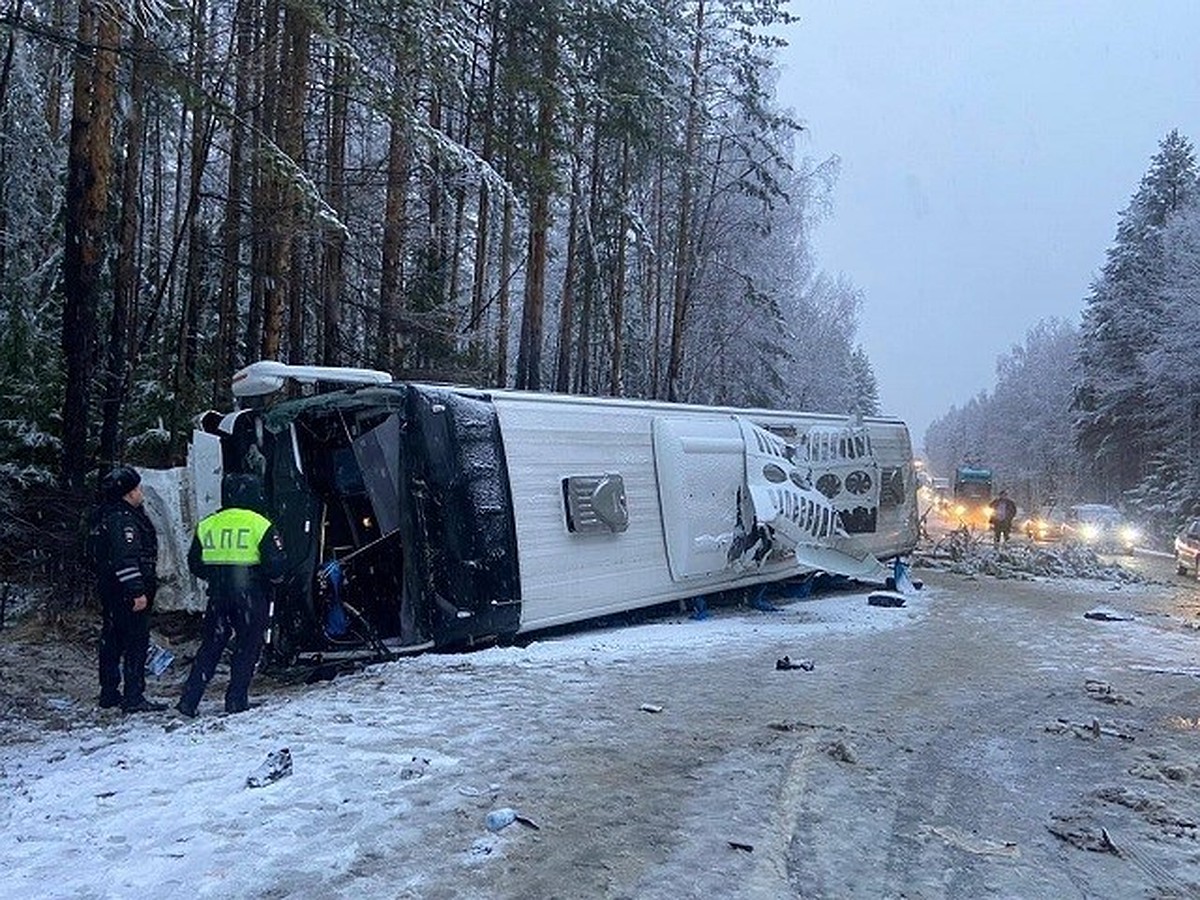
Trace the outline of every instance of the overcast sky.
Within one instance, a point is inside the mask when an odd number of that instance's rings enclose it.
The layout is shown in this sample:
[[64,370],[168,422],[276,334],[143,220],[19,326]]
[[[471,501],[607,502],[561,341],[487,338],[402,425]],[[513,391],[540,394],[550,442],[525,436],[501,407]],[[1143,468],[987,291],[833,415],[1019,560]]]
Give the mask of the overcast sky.
[[1018,344],[1039,319],[1053,315],[1078,323],[1088,291],[1115,233],[1116,222],[1167,131],[1176,127],[1195,144],[1200,136],[1200,1],[1075,0],[960,0],[792,0],[792,10],[802,21],[789,29],[778,96],[806,124],[797,152],[818,161],[836,154],[842,162],[831,215],[815,236],[819,266],[830,273],[843,273],[865,294],[859,336],[875,367],[884,411],[907,419],[918,448],[931,421],[994,384],[996,358]]

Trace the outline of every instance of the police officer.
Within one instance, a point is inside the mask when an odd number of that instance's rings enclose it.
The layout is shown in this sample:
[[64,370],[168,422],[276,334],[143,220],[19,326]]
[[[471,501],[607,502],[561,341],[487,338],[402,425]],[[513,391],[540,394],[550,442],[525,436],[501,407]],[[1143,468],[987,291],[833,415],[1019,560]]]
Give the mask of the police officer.
[[[154,528],[144,509],[140,475],[130,466],[118,466],[107,473],[102,480],[103,504],[93,519],[88,538],[97,575],[102,614],[99,654],[100,708],[119,707],[128,713],[164,710],[167,706],[145,698],[145,669],[149,640],[149,617],[156,590],[157,539]],[[124,693],[120,688],[124,676]]]
[[204,616],[202,642],[176,708],[187,717],[195,717],[202,696],[232,635],[234,639],[229,683],[225,695],[225,712],[234,713],[249,709],[248,689],[263,643],[270,603],[270,585],[281,581],[287,566],[280,535],[264,514],[265,502],[259,479],[254,475],[227,474],[222,481],[222,508],[198,523],[188,558],[190,572],[208,582],[208,602]]

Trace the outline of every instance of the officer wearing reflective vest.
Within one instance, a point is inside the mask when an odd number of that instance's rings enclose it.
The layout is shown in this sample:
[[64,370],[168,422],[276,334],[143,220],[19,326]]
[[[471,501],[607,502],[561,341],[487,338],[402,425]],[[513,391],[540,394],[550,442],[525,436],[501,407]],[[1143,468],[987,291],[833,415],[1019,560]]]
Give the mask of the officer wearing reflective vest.
[[222,509],[198,522],[188,558],[190,572],[208,582],[208,601],[204,617],[202,642],[176,708],[187,717],[194,717],[206,687],[213,676],[227,642],[233,637],[229,682],[225,695],[225,710],[231,714],[249,709],[248,688],[263,645],[268,619],[272,583],[281,582],[286,570],[286,559],[280,535],[264,513],[266,506],[259,478],[252,475],[229,474],[222,479]]

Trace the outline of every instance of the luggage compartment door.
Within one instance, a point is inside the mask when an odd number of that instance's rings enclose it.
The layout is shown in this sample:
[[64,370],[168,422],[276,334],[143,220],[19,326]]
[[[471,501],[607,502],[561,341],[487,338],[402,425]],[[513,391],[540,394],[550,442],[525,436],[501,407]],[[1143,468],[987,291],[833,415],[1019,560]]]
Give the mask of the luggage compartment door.
[[742,488],[745,482],[745,448],[738,422],[733,418],[680,418],[658,417],[653,422],[654,457],[669,569],[673,580],[678,581],[721,573],[729,568],[729,552],[739,532],[745,528]]

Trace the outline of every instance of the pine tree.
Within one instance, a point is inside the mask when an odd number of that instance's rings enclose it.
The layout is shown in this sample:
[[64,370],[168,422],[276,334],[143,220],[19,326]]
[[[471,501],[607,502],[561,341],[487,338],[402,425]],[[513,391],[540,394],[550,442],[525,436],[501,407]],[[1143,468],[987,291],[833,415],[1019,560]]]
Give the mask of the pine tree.
[[855,348],[850,358],[853,394],[853,409],[864,415],[873,416],[880,414],[880,406],[877,381],[869,359],[863,348],[860,346]]
[[1111,502],[1142,480],[1150,457],[1148,438],[1150,422],[1144,400],[1149,389],[1144,357],[1152,350],[1162,309],[1163,261],[1162,232],[1169,216],[1183,205],[1196,186],[1196,167],[1192,144],[1174,129],[1164,138],[1135,195],[1120,216],[1115,243],[1108,251],[1106,264],[1086,303],[1080,347],[1080,378],[1075,390],[1075,429],[1080,450],[1094,467],[1089,493]]

